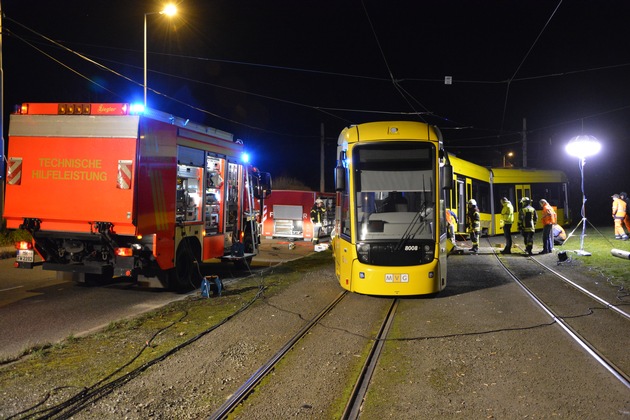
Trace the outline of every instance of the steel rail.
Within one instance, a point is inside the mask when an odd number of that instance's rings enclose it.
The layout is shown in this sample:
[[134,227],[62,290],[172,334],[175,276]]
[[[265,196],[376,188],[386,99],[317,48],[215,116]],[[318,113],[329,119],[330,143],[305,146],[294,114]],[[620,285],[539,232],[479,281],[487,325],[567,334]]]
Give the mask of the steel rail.
[[333,309],[348,293],[345,289],[337,297],[309,322],[296,334],[274,355],[265,363],[236,391],[208,418],[212,420],[222,419],[226,418],[231,411],[248,396],[255,387],[272,369],[300,339],[306,335],[319,321],[323,317]]
[[630,320],[630,314],[624,311],[613,304],[600,297],[581,286],[576,283],[570,279],[557,272],[551,268],[541,262],[537,260],[532,258],[532,260],[567,283],[581,292],[585,294],[589,297],[595,300],[607,308]]
[[561,328],[595,360],[623,384],[630,389],[630,381],[626,375],[612,363],[607,360],[585,339],[560,317],[530,290],[501,260],[496,252],[494,254],[495,258],[498,260],[501,266],[506,272],[526,293],[532,300],[556,322]]
[[381,354],[385,342],[384,340],[387,336],[391,327],[399,301],[396,297],[393,301],[370,350],[369,354],[358,378],[341,418],[345,420],[358,419],[362,405],[364,401],[366,393],[374,371]]

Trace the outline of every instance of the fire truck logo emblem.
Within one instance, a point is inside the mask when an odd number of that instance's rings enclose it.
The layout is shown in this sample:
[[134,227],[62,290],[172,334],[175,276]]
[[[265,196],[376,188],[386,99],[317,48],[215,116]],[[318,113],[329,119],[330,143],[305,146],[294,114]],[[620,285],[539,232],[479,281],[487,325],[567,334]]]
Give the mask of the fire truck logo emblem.
[[22,158],[9,158],[9,163],[7,171],[7,185],[21,185],[22,173]]
[[132,165],[132,160],[118,160],[117,184],[117,188],[122,189],[130,189],[131,185]]

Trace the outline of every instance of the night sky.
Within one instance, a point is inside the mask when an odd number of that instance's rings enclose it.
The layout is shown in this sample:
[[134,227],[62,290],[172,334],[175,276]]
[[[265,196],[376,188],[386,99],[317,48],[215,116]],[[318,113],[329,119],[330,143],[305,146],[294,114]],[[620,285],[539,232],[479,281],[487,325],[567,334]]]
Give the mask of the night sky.
[[[448,150],[481,165],[499,165],[507,151],[516,152],[515,163],[522,166],[523,119],[527,124],[527,166],[563,169],[572,183],[572,202],[581,203],[579,163],[563,151],[571,137],[582,133],[596,136],[603,143],[602,153],[587,160],[585,171],[588,218],[609,223],[611,193],[630,190],[630,47],[630,7],[626,0],[608,1],[576,0],[519,1],[499,0],[469,1],[324,0],[307,1],[178,0],[179,14],[171,19],[158,14],[148,15],[148,85],[160,94],[149,92],[148,106],[224,130],[243,140],[258,167],[274,176],[296,177],[314,189],[319,189],[319,154],[322,123],[325,131],[326,189],[331,190],[337,134],[347,125],[376,120],[420,120],[440,127]],[[5,134],[12,105],[24,102],[141,102],[143,94],[143,15],[161,10],[162,2],[133,0],[48,1],[0,0],[4,14],[2,40],[4,80]],[[445,76],[453,77],[451,85],[444,84]]]

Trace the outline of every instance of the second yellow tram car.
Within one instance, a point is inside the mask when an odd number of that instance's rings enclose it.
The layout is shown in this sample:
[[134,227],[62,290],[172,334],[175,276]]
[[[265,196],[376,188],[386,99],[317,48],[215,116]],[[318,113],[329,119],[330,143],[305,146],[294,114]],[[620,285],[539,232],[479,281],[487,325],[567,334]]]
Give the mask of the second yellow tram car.
[[453,174],[447,161],[440,132],[437,128],[423,123],[408,122],[373,122],[346,127],[338,138],[338,162],[335,181],[338,194],[335,223],[335,235],[332,240],[336,275],[342,288],[362,294],[395,296],[432,294],[442,290],[446,287],[447,225],[445,219],[445,200],[449,195],[446,191],[452,187]]
[[[453,181],[455,186],[446,200],[446,208],[454,211],[458,217],[458,233],[466,233],[465,218],[466,204],[471,198],[476,200],[480,211],[482,234],[491,236],[503,234],[500,228],[500,218],[502,207],[500,199],[505,196],[512,202],[515,212],[518,212],[520,199],[527,196],[532,200],[532,204],[539,213],[536,229],[542,229],[542,218],[540,211],[539,200],[544,198],[552,205],[557,214],[557,223],[564,226],[569,225],[571,220],[568,204],[568,179],[564,172],[557,170],[545,170],[522,168],[487,168],[450,155],[449,160],[453,169]],[[516,233],[516,219],[512,231]]]

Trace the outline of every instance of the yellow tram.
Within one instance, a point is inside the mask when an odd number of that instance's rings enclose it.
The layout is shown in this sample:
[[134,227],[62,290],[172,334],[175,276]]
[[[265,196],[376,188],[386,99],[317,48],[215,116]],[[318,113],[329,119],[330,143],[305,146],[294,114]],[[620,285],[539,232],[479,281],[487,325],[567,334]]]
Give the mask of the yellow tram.
[[544,198],[551,204],[557,214],[557,223],[564,226],[571,224],[571,219],[568,204],[568,179],[564,172],[557,170],[545,170],[522,168],[487,168],[464,160],[451,155],[449,159],[453,169],[453,188],[445,204],[446,208],[452,210],[458,217],[458,233],[466,232],[465,223],[466,202],[471,199],[475,199],[480,210],[482,234],[491,236],[502,234],[500,227],[501,204],[500,199],[505,196],[511,201],[516,213],[521,198],[529,197],[539,213],[537,229],[542,229],[542,218],[538,204],[539,200]]
[[374,122],[350,126],[341,131],[338,141],[338,161],[335,173],[335,183],[338,194],[335,223],[335,234],[332,241],[336,275],[342,288],[362,294],[395,296],[433,294],[446,288],[447,224],[445,218],[445,200],[454,178],[444,150],[441,134],[437,128],[424,123],[395,121],[397,122]]

